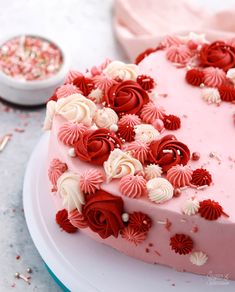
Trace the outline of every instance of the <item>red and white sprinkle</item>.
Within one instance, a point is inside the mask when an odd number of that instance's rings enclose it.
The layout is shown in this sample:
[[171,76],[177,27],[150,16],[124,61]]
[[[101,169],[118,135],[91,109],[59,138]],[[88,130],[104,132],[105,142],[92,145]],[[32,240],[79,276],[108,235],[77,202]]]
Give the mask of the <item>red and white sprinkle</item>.
[[23,80],[41,80],[46,79],[56,74],[60,69],[63,62],[62,51],[54,44],[45,39],[39,37],[33,36],[26,36],[22,35],[22,36],[15,37],[9,40],[0,47],[0,70],[11,77]]

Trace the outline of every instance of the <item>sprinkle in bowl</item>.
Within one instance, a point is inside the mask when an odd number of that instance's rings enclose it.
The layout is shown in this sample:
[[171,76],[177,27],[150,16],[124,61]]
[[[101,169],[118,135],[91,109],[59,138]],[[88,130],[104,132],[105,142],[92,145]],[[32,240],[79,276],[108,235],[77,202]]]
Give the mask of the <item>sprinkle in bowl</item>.
[[60,45],[49,39],[41,36],[28,34],[5,38],[5,39],[0,42],[0,94],[1,98],[12,103],[26,106],[43,105],[52,94],[55,88],[62,84],[65,77],[69,69],[69,60],[67,52],[64,46]]

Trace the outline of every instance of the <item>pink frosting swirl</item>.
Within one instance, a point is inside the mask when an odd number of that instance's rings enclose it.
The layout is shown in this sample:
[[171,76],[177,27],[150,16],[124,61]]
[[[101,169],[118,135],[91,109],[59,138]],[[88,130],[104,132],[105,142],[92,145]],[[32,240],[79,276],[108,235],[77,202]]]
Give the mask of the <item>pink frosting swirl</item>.
[[103,70],[112,62],[112,60],[108,58],[106,58],[104,62],[101,65],[97,66],[93,66],[90,71],[93,77],[94,76],[102,74]]
[[97,75],[92,78],[92,79],[95,85],[95,88],[98,88],[104,91],[104,92],[108,91],[109,88],[113,85],[117,83],[117,81],[116,81],[111,78],[104,75]]
[[212,67],[208,67],[203,70],[204,76],[204,77],[203,81],[206,86],[211,87],[218,87],[222,85],[226,80],[226,74],[223,69]]
[[67,75],[64,83],[66,84],[71,83],[78,77],[80,77],[84,75],[80,72],[75,70],[70,70]]
[[176,188],[187,186],[189,185],[192,178],[192,174],[193,172],[189,166],[185,165],[186,166],[181,165],[177,165],[170,168],[167,173],[167,178],[170,183]]
[[90,169],[86,171],[80,176],[80,187],[83,192],[88,194],[92,194],[95,193],[96,190],[100,189],[100,185],[104,182],[104,176],[99,170],[95,169]]
[[50,164],[48,171],[48,175],[49,179],[51,182],[53,187],[52,188],[52,192],[58,191],[57,190],[57,181],[60,176],[65,172],[66,172],[68,168],[66,164],[62,162],[58,159],[53,159]]
[[122,116],[118,123],[119,126],[127,127],[129,126],[133,127],[137,125],[140,125],[141,124],[141,120],[140,119],[137,115],[133,114],[127,114],[123,116]]
[[153,123],[156,119],[160,119],[163,120],[166,115],[165,110],[163,107],[158,105],[154,102],[150,102],[143,106],[140,116],[142,120],[146,123]]
[[181,45],[182,43],[182,42],[178,37],[170,35],[169,35],[167,36],[166,36],[163,42],[163,45],[168,48],[168,47]]
[[77,228],[80,229],[87,228],[88,226],[87,221],[82,213],[81,213],[77,211],[79,210],[75,209],[73,211],[68,214],[68,218],[71,224]]
[[65,122],[60,128],[58,134],[58,139],[64,144],[68,146],[72,146],[79,140],[81,136],[87,129],[88,128],[81,123],[77,123]]
[[183,45],[173,45],[167,50],[166,55],[167,59],[173,63],[186,64],[192,56],[191,52],[187,46]]
[[73,94],[80,93],[82,93],[77,87],[71,84],[67,84],[60,86],[56,91],[56,95],[58,99],[67,97]]
[[137,159],[143,164],[147,160],[148,156],[149,148],[148,144],[144,142],[139,140],[140,141],[134,141],[127,145],[125,149],[126,151],[130,151],[132,157],[136,158]]
[[130,174],[121,178],[120,183],[120,190],[122,194],[128,197],[133,198],[138,198],[145,195],[147,191],[146,185],[146,181],[143,176],[139,175],[134,175]]

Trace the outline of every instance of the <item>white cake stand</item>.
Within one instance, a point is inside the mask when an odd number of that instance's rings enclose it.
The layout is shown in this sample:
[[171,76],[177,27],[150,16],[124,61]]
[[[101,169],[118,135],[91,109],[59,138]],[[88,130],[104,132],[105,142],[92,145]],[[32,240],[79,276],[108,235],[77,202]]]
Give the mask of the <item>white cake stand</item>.
[[132,292],[183,291],[197,292],[200,291],[235,291],[235,281],[230,281],[218,278],[212,273],[208,276],[200,276],[187,273],[180,273],[164,266],[147,264],[143,262],[128,257],[109,247],[94,241],[82,234],[68,234],[65,232],[61,232],[55,222],[55,210],[52,198],[47,186],[46,179],[47,172],[46,167],[48,140],[48,135],[45,134],[40,140],[32,154],[25,175],[23,196],[25,216],[29,230],[35,245],[46,264],[53,273],[65,287],[72,291],[87,292]]

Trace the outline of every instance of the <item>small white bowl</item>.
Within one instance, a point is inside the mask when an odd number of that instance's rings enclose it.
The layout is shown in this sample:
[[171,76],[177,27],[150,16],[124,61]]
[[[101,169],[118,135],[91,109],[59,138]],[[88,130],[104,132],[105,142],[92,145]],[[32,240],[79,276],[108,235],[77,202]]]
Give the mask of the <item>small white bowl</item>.
[[[15,104],[26,106],[34,106],[44,104],[53,93],[56,87],[62,84],[69,69],[70,64],[68,55],[66,49],[62,46],[56,42],[46,37],[41,36],[37,35],[27,34],[23,34],[27,36],[28,35],[39,38],[44,39],[51,43],[56,45],[60,50],[62,54],[63,61],[61,67],[58,72],[54,75],[46,79],[40,80],[23,80],[11,77],[0,70],[0,96],[2,99]],[[6,38],[0,42],[0,47],[7,41],[17,36],[15,36]]]

